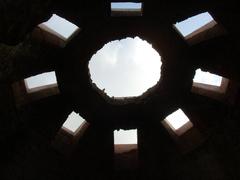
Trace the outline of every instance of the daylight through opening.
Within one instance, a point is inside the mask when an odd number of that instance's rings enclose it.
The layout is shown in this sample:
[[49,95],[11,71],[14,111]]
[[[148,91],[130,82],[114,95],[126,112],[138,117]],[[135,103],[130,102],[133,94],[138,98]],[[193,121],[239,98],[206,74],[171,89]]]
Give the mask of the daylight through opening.
[[164,119],[163,124],[166,128],[166,126],[170,127],[171,131],[175,133],[178,136],[180,136],[186,132],[193,127],[193,123],[192,123],[184,112],[180,109],[178,109],[178,110],[167,116],[165,120]]
[[125,2],[112,2],[111,5],[111,9],[114,10],[140,10],[142,7],[142,3]]
[[216,86],[220,87],[222,82],[222,77],[215,74],[209,73],[210,72],[201,71],[201,69],[197,69],[193,80],[194,83],[200,83],[209,85]]
[[79,29],[76,25],[57,15],[55,14],[53,14],[51,18],[47,21],[39,25],[39,27],[43,29],[48,32],[53,34],[64,40],[66,40],[71,37],[74,33],[76,33]]
[[141,2],[135,3],[137,2],[111,2],[111,15],[114,16],[141,16],[142,14],[142,4]]
[[176,130],[180,128],[185,124],[188,122],[189,122],[189,120],[187,116],[185,114],[181,109],[178,109],[178,110],[166,117],[166,120],[171,127],[173,127],[174,130]]
[[72,112],[68,117],[66,121],[64,123],[62,127],[63,129],[67,130],[73,134],[75,134],[81,127],[86,121],[78,114],[74,112]]
[[29,92],[35,91],[47,88],[52,85],[56,85],[57,84],[56,75],[54,71],[50,72],[48,72],[44,73],[34,76],[27,78],[24,80],[25,82],[26,87]]
[[206,12],[194,16],[182,21],[175,24],[175,26],[182,35],[187,39],[188,39],[188,37],[195,35],[200,31],[204,31],[208,29],[217,24],[217,23],[213,18],[208,12]]
[[161,64],[162,66],[161,58],[157,51],[152,48],[152,45],[138,37],[133,38],[129,38],[118,40],[112,41],[104,45],[97,53],[93,55],[89,63],[89,69],[92,82],[101,90],[105,92],[109,97],[128,97],[139,96],[141,95],[150,88],[157,84],[160,78],[161,74]]
[[137,144],[137,129],[128,130],[124,130],[120,129],[121,130],[115,130],[114,133],[114,144],[117,145],[122,144],[120,145],[125,144]]

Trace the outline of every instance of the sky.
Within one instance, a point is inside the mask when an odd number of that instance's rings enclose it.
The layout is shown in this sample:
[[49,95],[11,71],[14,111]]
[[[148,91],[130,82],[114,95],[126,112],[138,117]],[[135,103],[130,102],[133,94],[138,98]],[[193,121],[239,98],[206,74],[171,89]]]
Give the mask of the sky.
[[188,122],[189,122],[189,120],[187,116],[185,114],[181,109],[178,109],[178,110],[174,112],[168,116],[166,118],[167,123],[171,125],[174,129],[175,130],[177,130],[178,129],[184,125]]
[[216,86],[221,86],[222,78],[223,77],[207,72],[201,71],[201,69],[197,69],[195,73],[195,75],[193,81],[193,82],[198,83],[206,84]]
[[89,63],[89,68],[92,81],[96,84],[98,88],[102,90],[105,89],[105,92],[111,97],[124,97],[139,96],[149,88],[153,86],[158,82],[160,78],[161,58],[157,51],[155,51],[149,43],[140,39],[138,36],[134,38],[128,38],[120,40],[116,40],[109,43],[105,44],[103,48],[98,51],[95,55],[93,55]]
[[77,132],[76,131],[85,121],[80,115],[74,112],[72,112],[68,117],[66,121],[64,122],[63,127],[68,129],[69,130],[73,133]]
[[34,76],[30,77],[25,79],[25,83],[28,89],[30,90],[35,88],[44,86],[53,84],[57,84],[56,76],[54,71],[50,72],[44,73]]
[[214,20],[211,15],[207,12],[205,12],[189,18],[183,21],[176,23],[175,26],[181,33],[184,37],[188,35],[205,25]]
[[45,26],[50,29],[50,30],[54,32],[62,37],[67,40],[75,31],[79,29],[76,25],[59,16],[55,14],[53,14],[51,18],[48,21],[41,24],[40,23],[40,27],[46,29]]
[[115,130],[114,133],[114,143],[115,145],[120,144],[137,144],[137,129],[128,130],[124,130],[120,129],[121,130]]
[[142,7],[142,3],[125,2],[112,2],[111,5],[111,9],[121,9],[119,10],[124,9],[130,9],[134,10],[137,9],[141,9]]

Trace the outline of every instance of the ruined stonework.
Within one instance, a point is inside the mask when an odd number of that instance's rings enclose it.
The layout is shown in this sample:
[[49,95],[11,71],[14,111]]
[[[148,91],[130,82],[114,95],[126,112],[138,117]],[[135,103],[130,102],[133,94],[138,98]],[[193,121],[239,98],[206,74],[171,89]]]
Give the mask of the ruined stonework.
[[[106,0],[77,1],[49,0],[0,0],[0,121],[1,167],[0,179],[6,180],[25,179],[160,179],[240,179],[240,136],[239,132],[240,104],[239,83],[240,79],[239,52],[239,12],[237,2],[233,0],[211,1],[177,1],[143,0],[143,9],[142,16],[121,17],[112,17],[110,10],[110,1]],[[102,92],[96,90],[89,77],[88,63],[92,56],[105,44],[113,40],[137,36],[147,40],[162,57],[161,79],[156,86],[137,98],[121,99],[110,99]],[[41,93],[33,95],[38,97],[19,105],[12,85],[17,82],[21,82],[28,77],[50,71],[56,71],[59,92],[43,97]],[[52,14],[56,14],[76,24],[81,30],[64,48],[54,45],[35,31],[38,24],[48,20]],[[138,128],[138,161],[135,169],[120,169],[114,170],[114,159],[125,158],[123,162],[127,163],[131,161],[136,154],[123,156],[114,158],[113,130]],[[74,110],[90,123],[89,127],[71,152],[66,154],[52,145],[56,136],[67,117]],[[224,28],[224,33],[218,34],[219,30],[209,31],[191,41],[200,41],[191,45],[172,27],[175,23],[202,12],[209,12],[220,26]],[[228,78],[229,82],[226,92],[220,99],[198,94],[191,91],[194,74],[197,68]],[[198,131],[188,131],[184,136],[173,139],[161,124],[165,117],[180,107],[183,109]],[[201,141],[195,141],[195,136],[201,136]]]

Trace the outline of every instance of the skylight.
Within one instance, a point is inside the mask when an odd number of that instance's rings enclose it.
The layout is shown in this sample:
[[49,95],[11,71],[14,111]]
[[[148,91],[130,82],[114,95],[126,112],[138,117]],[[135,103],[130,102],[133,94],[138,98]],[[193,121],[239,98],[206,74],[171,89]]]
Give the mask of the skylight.
[[161,58],[156,50],[153,49],[151,44],[137,37],[134,38],[128,38],[120,40],[116,40],[108,43],[103,46],[96,54],[94,54],[89,62],[89,68],[91,79],[96,85],[99,89],[105,91],[109,97],[126,97],[139,96],[141,95],[150,88],[157,84],[160,78],[161,74]]
[[142,3],[125,2],[112,2],[111,5],[111,9],[114,10],[141,10],[142,6]]
[[65,129],[66,129],[72,133],[73,134],[75,134],[79,129],[86,121],[78,114],[74,112],[72,112],[68,117],[66,121],[64,123],[62,127]]
[[114,133],[114,143],[115,145],[132,144],[137,144],[137,129],[129,130],[123,130],[119,129],[121,130],[115,130]]
[[56,76],[54,71],[52,72],[43,73],[35,76],[34,76],[27,78],[24,80],[27,88],[27,90],[31,91],[32,90],[41,88],[41,89],[49,85],[53,85],[57,84]]
[[111,11],[112,15],[131,15],[132,12],[132,15],[141,15],[142,13],[142,3],[140,2],[141,3],[129,2],[112,2],[111,5]]
[[222,77],[214,74],[212,74],[208,72],[201,71],[201,69],[197,69],[193,80],[194,83],[200,83],[209,85],[216,86],[220,87],[222,82]]
[[[207,12],[205,12],[189,18],[183,21],[176,23],[175,26],[178,30],[183,36],[184,37],[188,36],[198,30],[202,28],[210,23],[217,24],[214,20],[212,16]],[[205,27],[204,30],[206,30]]]
[[79,28],[77,26],[63,18],[55,14],[53,14],[51,18],[46,22],[43,23],[39,25],[39,27],[55,35],[64,40],[66,40],[70,38],[75,32],[79,30]]
[[180,109],[178,109],[178,110],[166,117],[166,121],[170,127],[174,130],[178,130],[179,129],[189,122],[190,122],[190,121],[183,111]]

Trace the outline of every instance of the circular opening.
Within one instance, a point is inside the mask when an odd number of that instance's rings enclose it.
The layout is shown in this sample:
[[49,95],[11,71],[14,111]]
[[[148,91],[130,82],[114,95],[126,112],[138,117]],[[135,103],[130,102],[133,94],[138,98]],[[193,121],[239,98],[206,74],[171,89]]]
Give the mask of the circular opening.
[[95,54],[94,54],[89,62],[89,69],[92,82],[101,90],[105,92],[109,97],[129,97],[140,96],[150,88],[157,84],[160,78],[161,72],[161,58],[157,51],[151,47],[152,45],[138,37],[132,38],[128,38],[112,41],[106,44]]

